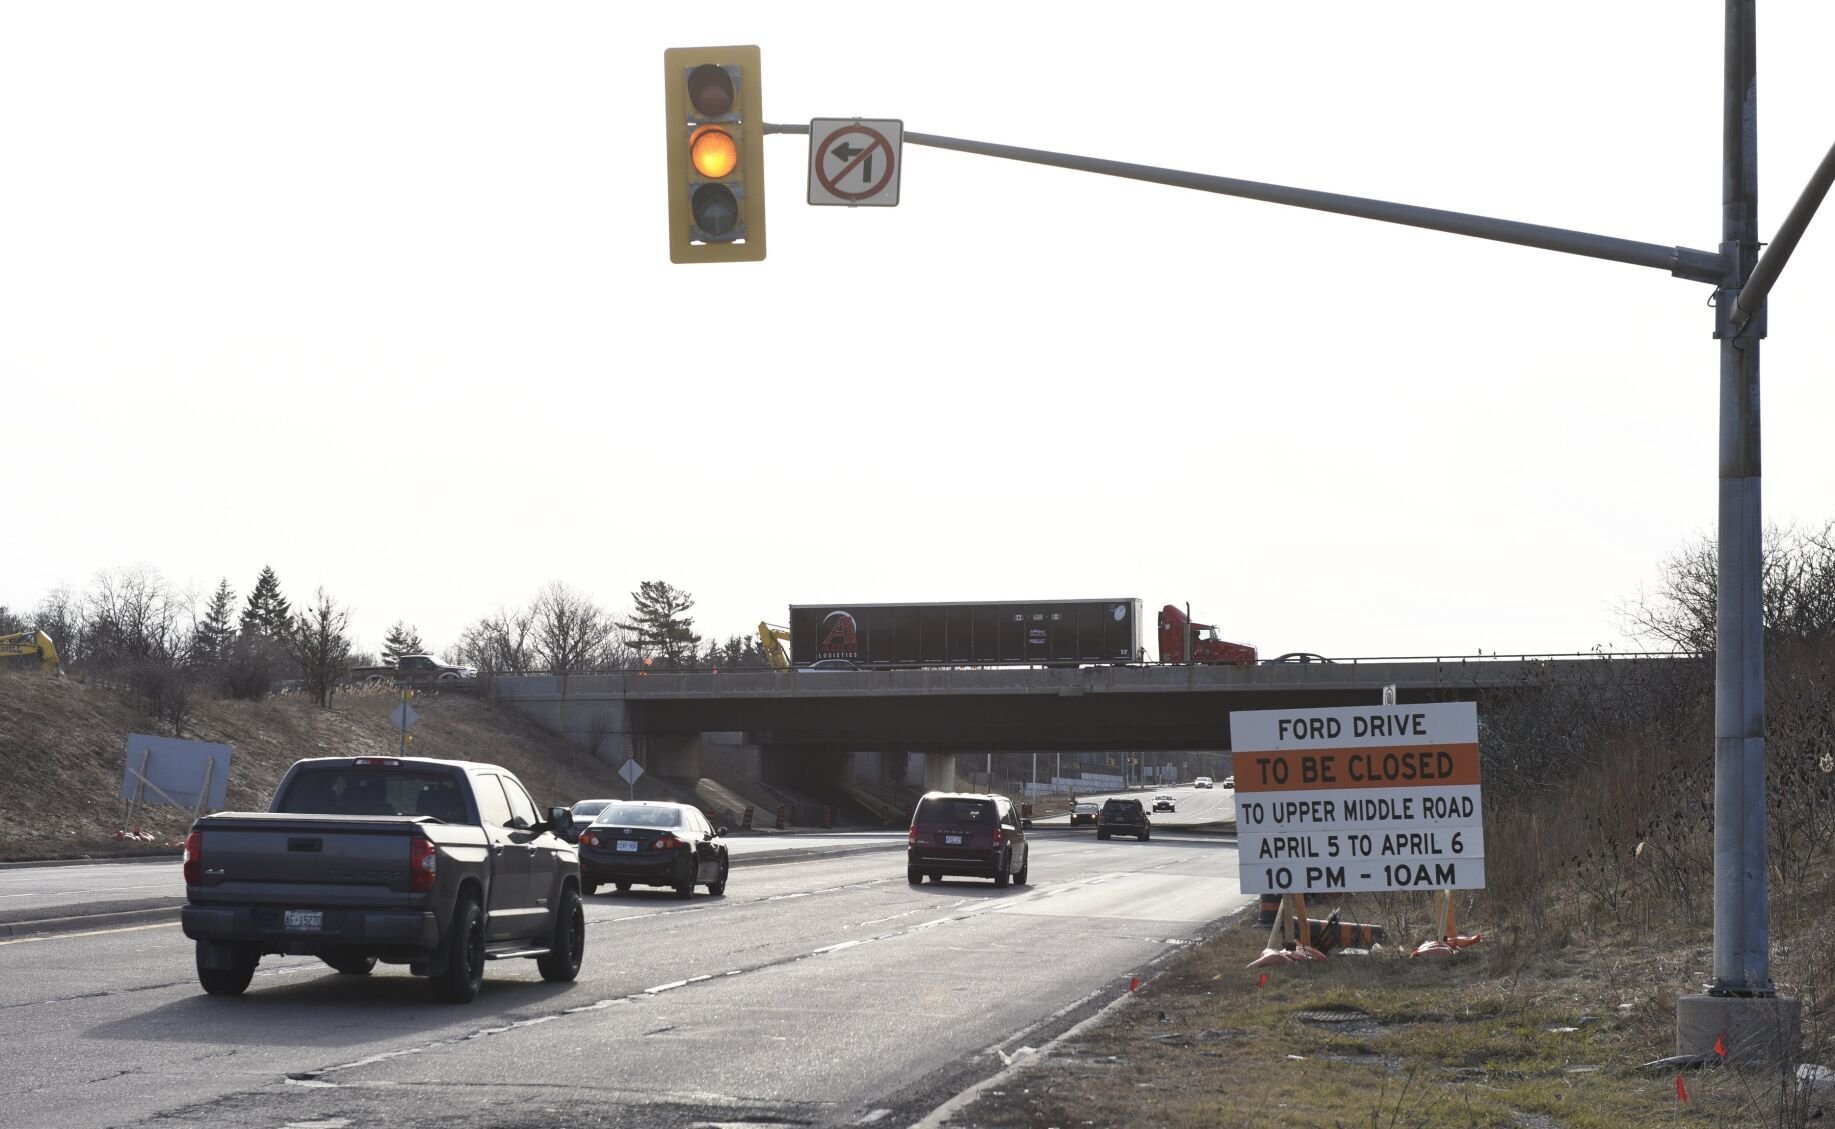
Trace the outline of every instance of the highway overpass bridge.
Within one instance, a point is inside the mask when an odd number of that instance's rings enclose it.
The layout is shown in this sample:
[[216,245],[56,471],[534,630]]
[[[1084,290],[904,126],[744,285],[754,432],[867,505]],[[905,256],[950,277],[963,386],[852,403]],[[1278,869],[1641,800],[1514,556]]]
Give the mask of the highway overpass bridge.
[[1395,685],[1399,703],[1472,700],[1566,684],[1602,682],[1633,672],[1637,664],[1670,663],[1689,656],[1602,654],[1347,660],[1238,666],[1129,665],[1062,669],[998,667],[814,673],[765,670],[502,676],[489,680],[488,694],[615,765],[634,756],[650,770],[673,776],[697,776],[722,770],[772,778],[782,775],[784,757],[829,766],[853,753],[924,754],[923,781],[934,788],[952,786],[954,753],[1193,750],[1227,752],[1231,711],[1379,703],[1385,686]]

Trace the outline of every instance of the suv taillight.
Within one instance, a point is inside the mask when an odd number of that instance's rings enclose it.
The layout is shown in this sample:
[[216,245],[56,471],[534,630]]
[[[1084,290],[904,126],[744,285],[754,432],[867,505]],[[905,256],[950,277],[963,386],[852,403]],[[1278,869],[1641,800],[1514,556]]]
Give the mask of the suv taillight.
[[914,822],[910,827],[908,833],[908,844],[916,844],[918,841],[918,827]]
[[429,840],[421,836],[410,840],[409,860],[410,878],[410,891],[423,892],[433,889],[437,876],[437,847]]
[[202,833],[197,830],[191,830],[185,839],[182,870],[185,883],[189,886],[201,885],[201,855]]
[[1003,845],[1004,837],[1004,833],[1001,828],[997,828],[993,831],[992,840],[992,846],[998,848]]

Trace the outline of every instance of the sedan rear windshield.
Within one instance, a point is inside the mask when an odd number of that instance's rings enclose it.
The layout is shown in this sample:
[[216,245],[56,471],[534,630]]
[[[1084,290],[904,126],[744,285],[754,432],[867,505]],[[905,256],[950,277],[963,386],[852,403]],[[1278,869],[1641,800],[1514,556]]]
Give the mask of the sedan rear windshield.
[[920,802],[914,822],[930,824],[982,824],[993,825],[996,821],[995,805],[990,800],[935,798],[926,798]]
[[455,779],[448,775],[397,767],[356,767],[352,768],[304,770],[295,776],[273,808],[282,813],[370,816],[432,815],[451,823],[467,821],[467,805]]
[[624,804],[614,804],[604,809],[594,820],[595,824],[624,827],[677,827],[682,825],[680,811],[676,809]]

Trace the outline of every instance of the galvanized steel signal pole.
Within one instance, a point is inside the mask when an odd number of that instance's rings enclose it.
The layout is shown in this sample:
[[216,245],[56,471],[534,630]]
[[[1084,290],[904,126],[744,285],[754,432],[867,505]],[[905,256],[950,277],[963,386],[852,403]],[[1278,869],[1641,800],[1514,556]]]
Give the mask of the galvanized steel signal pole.
[[[1734,1058],[1753,1060],[1788,1058],[1797,1048],[1798,1001],[1777,998],[1769,973],[1769,955],[1762,593],[1763,550],[1759,406],[1760,342],[1766,333],[1764,299],[1835,178],[1835,146],[1831,148],[1761,259],[1757,225],[1756,0],[1727,0],[1725,10],[1722,239],[1717,252],[1642,242],[1497,218],[1184,171],[907,131],[904,142],[1252,199],[1666,270],[1676,277],[1713,284],[1720,362],[1715,729],[1715,871],[1714,980],[1705,995],[1685,997],[1678,1004],[1678,1050],[1707,1057],[1723,1036]],[[765,133],[807,134],[807,125],[765,125]]]
[[1716,336],[1720,342],[1715,739],[1715,901],[1713,997],[1767,997],[1775,994],[1769,974],[1768,892],[1763,630],[1760,426],[1760,345],[1766,329],[1762,295],[1754,317],[1736,329],[1734,321],[1741,293],[1758,259],[1755,0],[1728,0],[1726,10],[1723,116],[1722,258],[1727,267],[1716,293]]

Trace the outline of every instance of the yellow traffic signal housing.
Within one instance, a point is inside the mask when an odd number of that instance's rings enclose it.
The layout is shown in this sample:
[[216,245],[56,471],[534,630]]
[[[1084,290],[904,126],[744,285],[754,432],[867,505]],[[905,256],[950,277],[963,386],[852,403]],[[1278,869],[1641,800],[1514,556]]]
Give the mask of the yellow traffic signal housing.
[[670,258],[675,263],[758,261],[766,257],[766,234],[760,51],[757,46],[669,48],[664,51]]

